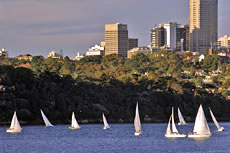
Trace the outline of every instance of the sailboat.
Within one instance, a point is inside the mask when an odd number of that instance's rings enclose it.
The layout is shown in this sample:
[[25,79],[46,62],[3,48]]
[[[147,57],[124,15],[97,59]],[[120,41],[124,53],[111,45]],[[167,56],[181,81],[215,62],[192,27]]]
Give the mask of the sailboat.
[[223,131],[224,129],[224,127],[220,126],[217,121],[215,117],[210,108],[209,108],[212,119],[218,130],[216,131]]
[[42,115],[42,117],[44,121],[46,127],[53,127],[53,126],[50,122],[45,115],[42,110],[40,110]]
[[209,137],[211,136],[211,133],[206,119],[203,109],[202,105],[200,105],[196,118],[194,128],[193,133],[189,133],[188,136],[188,137],[192,138],[196,138]]
[[71,127],[68,128],[71,129],[80,129],[81,128],[78,123],[75,117],[74,111],[72,114],[72,118]]
[[104,129],[105,130],[109,128],[110,128],[110,127],[104,115],[104,114],[103,112],[102,117],[103,117]]
[[[186,135],[184,134],[180,134],[177,129],[176,126],[174,119],[174,108],[172,108],[172,113],[169,120],[167,129],[165,135],[165,137],[171,138],[186,137]],[[171,121],[172,119],[172,132],[171,129],[171,124],[170,126]]]
[[8,128],[6,132],[11,133],[18,133],[22,131],[22,129],[19,122],[17,118],[16,112],[15,110],[11,123],[9,130]]
[[185,125],[186,123],[179,108],[178,106],[178,113],[179,121],[178,125]]
[[137,102],[136,108],[136,112],[134,122],[135,130],[135,134],[133,135],[138,136],[142,134],[141,125],[139,113],[138,107],[138,103]]

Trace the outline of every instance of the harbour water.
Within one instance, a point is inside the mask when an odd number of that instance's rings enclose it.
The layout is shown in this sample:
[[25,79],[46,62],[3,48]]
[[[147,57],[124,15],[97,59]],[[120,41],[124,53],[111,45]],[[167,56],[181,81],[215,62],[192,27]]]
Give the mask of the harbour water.
[[[68,129],[68,125],[57,125],[52,128],[46,128],[43,126],[22,126],[23,130],[21,133],[15,134],[10,134],[5,132],[8,127],[0,127],[0,153],[78,153],[139,153],[209,153],[230,153],[230,130],[230,123],[219,123],[227,129],[222,132],[216,132],[215,124],[209,123],[210,128],[212,132],[212,136],[207,139],[196,139],[186,138],[168,139],[164,137],[165,132],[167,125],[166,123],[162,124],[142,124],[143,135],[138,137],[134,137],[134,129],[133,124],[110,124],[111,128],[108,130],[103,130],[103,124],[83,124],[81,130],[72,130]],[[191,123],[185,126],[177,126],[179,131],[187,134],[193,130],[193,124]]]

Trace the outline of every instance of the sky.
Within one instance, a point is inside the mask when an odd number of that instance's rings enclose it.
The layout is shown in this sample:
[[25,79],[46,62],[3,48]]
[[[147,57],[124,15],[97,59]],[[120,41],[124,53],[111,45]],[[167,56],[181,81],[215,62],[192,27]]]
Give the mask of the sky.
[[[139,38],[139,46],[144,46],[150,44],[150,30],[156,25],[169,21],[176,22],[180,24],[187,24],[189,17],[189,0],[0,0],[0,48],[7,48],[10,58],[21,54],[42,55],[46,57],[51,50],[55,50],[58,52],[62,49],[65,56],[74,57],[78,52],[85,53],[88,49],[104,40],[104,24],[123,23],[128,25],[129,37]],[[230,8],[229,10],[230,0],[219,0],[219,37],[230,33]]]

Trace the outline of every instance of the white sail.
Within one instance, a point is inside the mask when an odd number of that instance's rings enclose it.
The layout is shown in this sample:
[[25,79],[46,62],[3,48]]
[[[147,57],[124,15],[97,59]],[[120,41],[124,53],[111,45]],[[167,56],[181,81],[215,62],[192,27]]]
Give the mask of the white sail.
[[174,108],[172,106],[172,132],[177,133],[178,133],[178,131],[175,124],[174,117]]
[[16,112],[15,110],[11,123],[10,128],[11,129],[13,129],[15,125]]
[[179,125],[185,125],[186,123],[179,108],[178,106],[178,113],[179,121]]
[[19,122],[17,118],[16,112],[15,111],[11,122],[10,128],[7,130],[7,132],[12,133],[22,132],[21,131],[22,129]]
[[71,127],[78,128],[80,127],[75,117],[74,111],[72,114],[72,118]]
[[104,115],[104,112],[102,115],[103,117],[104,129],[110,128],[110,127]]
[[168,135],[172,133],[171,130],[171,124],[170,126],[172,116],[171,114],[168,124],[168,126],[166,131],[166,135],[167,133]]
[[140,120],[138,107],[138,103],[137,102],[136,108],[136,112],[134,122],[135,129],[136,133],[141,133],[141,124]]
[[210,108],[209,108],[212,119],[218,130],[219,128],[220,130],[220,126],[217,121],[215,117]]
[[15,131],[21,131],[22,128],[21,127],[16,115],[16,111],[15,114],[15,119],[14,124],[15,122],[14,127]]
[[196,118],[196,119],[193,132],[196,133],[200,135],[210,135],[211,133],[206,119],[203,109],[202,105],[200,105]]
[[46,127],[53,127],[53,126],[50,122],[45,115],[41,109],[41,111],[42,117],[44,121]]

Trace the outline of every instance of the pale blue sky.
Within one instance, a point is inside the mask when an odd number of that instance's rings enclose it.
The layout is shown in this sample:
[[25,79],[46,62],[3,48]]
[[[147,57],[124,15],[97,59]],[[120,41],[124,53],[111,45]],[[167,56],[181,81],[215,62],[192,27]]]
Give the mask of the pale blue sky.
[[[154,25],[170,21],[175,21],[181,24],[185,24],[188,23],[189,11],[189,0],[0,0],[0,48],[7,48],[11,57],[21,54],[30,53],[33,55],[42,55],[47,57],[48,52],[51,50],[58,50],[63,49],[65,57],[66,56],[74,57],[78,51],[83,53],[87,51],[89,47],[99,43],[100,41],[104,40],[104,25],[111,23],[123,23],[128,24],[129,36],[132,37],[139,38],[139,45],[141,46],[149,44],[150,38],[150,30]],[[230,0],[219,0],[219,37],[230,33]]]

